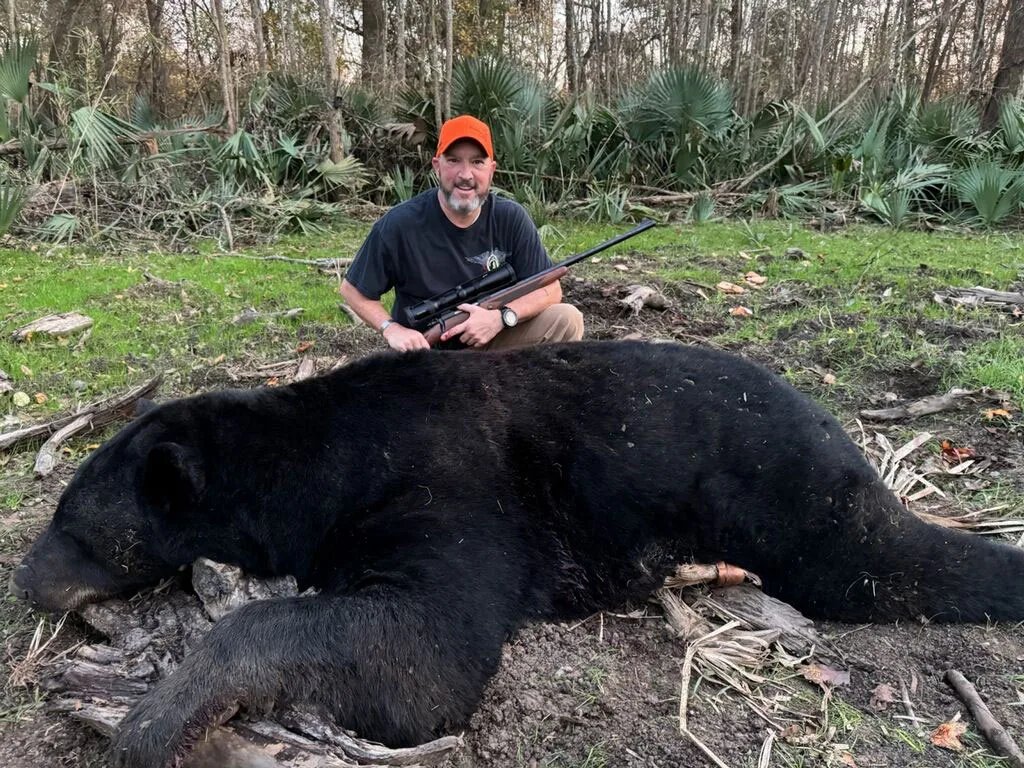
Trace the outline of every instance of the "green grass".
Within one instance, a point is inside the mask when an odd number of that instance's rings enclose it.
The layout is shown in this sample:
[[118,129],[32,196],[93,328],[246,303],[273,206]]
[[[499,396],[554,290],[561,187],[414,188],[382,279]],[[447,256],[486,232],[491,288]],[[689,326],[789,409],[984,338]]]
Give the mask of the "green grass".
[[[46,404],[31,404],[29,413],[68,409],[78,400],[133,383],[160,369],[184,377],[188,370],[223,356],[233,359],[250,352],[281,357],[319,325],[343,325],[349,321],[338,309],[337,281],[309,266],[226,255],[162,254],[119,256],[56,249],[46,254],[12,251],[4,253],[0,294],[0,367],[12,377],[17,388],[33,396],[39,391],[48,397]],[[52,340],[38,336],[18,345],[9,341],[13,330],[43,315],[71,311],[87,314],[95,323],[81,350],[76,348],[80,336]],[[249,255],[281,254],[296,258],[321,258],[352,254],[363,233],[360,228],[334,235],[329,241],[287,242]],[[239,327],[230,320],[248,306],[266,313],[302,306],[304,313],[294,320],[263,319]],[[171,290],[159,291],[146,286],[144,271],[168,281],[187,281]],[[9,398],[0,402],[0,415],[15,410]]]

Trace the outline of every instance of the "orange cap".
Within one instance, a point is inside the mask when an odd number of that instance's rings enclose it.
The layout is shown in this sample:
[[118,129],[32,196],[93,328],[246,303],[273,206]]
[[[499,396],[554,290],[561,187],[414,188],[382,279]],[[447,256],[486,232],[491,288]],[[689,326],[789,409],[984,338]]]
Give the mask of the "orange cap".
[[475,141],[481,145],[489,158],[494,159],[494,154],[490,130],[488,126],[478,119],[469,115],[460,115],[445,122],[441,127],[436,155],[439,156],[447,150],[451,145],[460,140],[469,139]]

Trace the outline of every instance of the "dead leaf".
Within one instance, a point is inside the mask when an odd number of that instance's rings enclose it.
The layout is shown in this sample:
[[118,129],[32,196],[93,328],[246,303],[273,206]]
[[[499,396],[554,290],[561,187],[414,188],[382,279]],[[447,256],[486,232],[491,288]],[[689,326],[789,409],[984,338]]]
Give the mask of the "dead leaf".
[[854,756],[849,752],[843,751],[840,756],[839,760],[841,764],[850,768],[857,768]]
[[617,264],[613,266],[615,267],[614,268],[619,271],[625,272],[629,270],[629,267],[625,265],[621,264]]
[[722,293],[738,295],[743,294],[747,291],[742,287],[727,281],[721,281],[716,286],[717,290]]
[[891,704],[895,702],[895,696],[893,688],[886,684],[880,684],[873,690],[870,705],[873,709],[881,711],[885,709]]
[[30,378],[34,376],[32,369],[25,365],[21,365],[20,368],[21,372],[26,376]]
[[267,386],[274,387],[279,386],[279,378],[275,376],[267,379]]
[[939,725],[931,735],[931,742],[936,746],[946,749],[959,752],[964,750],[964,745],[959,741],[959,737],[963,735],[967,729],[966,723],[954,720]]
[[949,440],[943,440],[941,444],[941,449],[943,458],[947,464],[954,466],[963,462],[976,456],[974,449],[967,447],[954,447]]
[[988,420],[992,420],[999,418],[1012,419],[1012,414],[1006,410],[1001,408],[997,408],[995,409],[988,409],[983,412],[984,419]]
[[829,386],[835,385],[837,382],[836,376],[832,373],[826,373],[822,378],[823,383]]
[[760,286],[767,282],[767,278],[753,271],[748,271],[745,275],[744,279],[748,283],[755,286]]
[[274,757],[284,750],[285,750],[287,745],[280,743],[267,744],[262,747],[263,751],[272,757]]
[[744,306],[738,306],[730,309],[729,312],[730,315],[736,317],[749,317],[753,315],[753,311]]
[[37,404],[43,404],[47,402],[48,398],[46,394],[42,392],[38,392],[34,394],[34,398]]
[[307,351],[314,346],[314,342],[310,341],[303,341],[297,346],[296,350],[296,354],[302,354]]
[[814,664],[809,664],[800,669],[801,674],[809,681],[822,685],[828,684],[836,686],[841,685],[848,685],[850,682],[850,673],[846,671],[833,669],[824,665]]
[[209,366],[215,366],[223,362],[226,358],[226,354],[221,354],[209,361]]

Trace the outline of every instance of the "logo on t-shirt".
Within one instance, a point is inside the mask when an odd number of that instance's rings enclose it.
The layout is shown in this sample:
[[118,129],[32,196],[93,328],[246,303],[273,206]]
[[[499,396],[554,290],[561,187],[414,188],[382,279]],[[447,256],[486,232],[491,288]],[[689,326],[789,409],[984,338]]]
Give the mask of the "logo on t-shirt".
[[481,265],[488,272],[492,271],[500,267],[506,260],[508,253],[497,249],[492,249],[472,257],[468,257],[468,261]]

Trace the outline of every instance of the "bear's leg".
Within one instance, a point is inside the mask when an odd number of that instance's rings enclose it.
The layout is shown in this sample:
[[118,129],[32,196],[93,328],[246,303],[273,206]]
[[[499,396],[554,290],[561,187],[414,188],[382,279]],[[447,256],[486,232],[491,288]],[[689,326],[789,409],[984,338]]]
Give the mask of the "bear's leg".
[[480,606],[465,606],[451,594],[446,601],[417,592],[378,585],[354,595],[279,599],[248,604],[222,619],[170,677],[160,683],[130,710],[111,742],[111,765],[132,768],[158,768],[175,764],[206,729],[237,704],[257,709],[273,704],[306,703],[335,717],[342,726],[391,746],[408,746],[430,739],[448,724],[456,725],[468,719],[498,661],[505,633],[501,621],[475,621],[466,613]]

